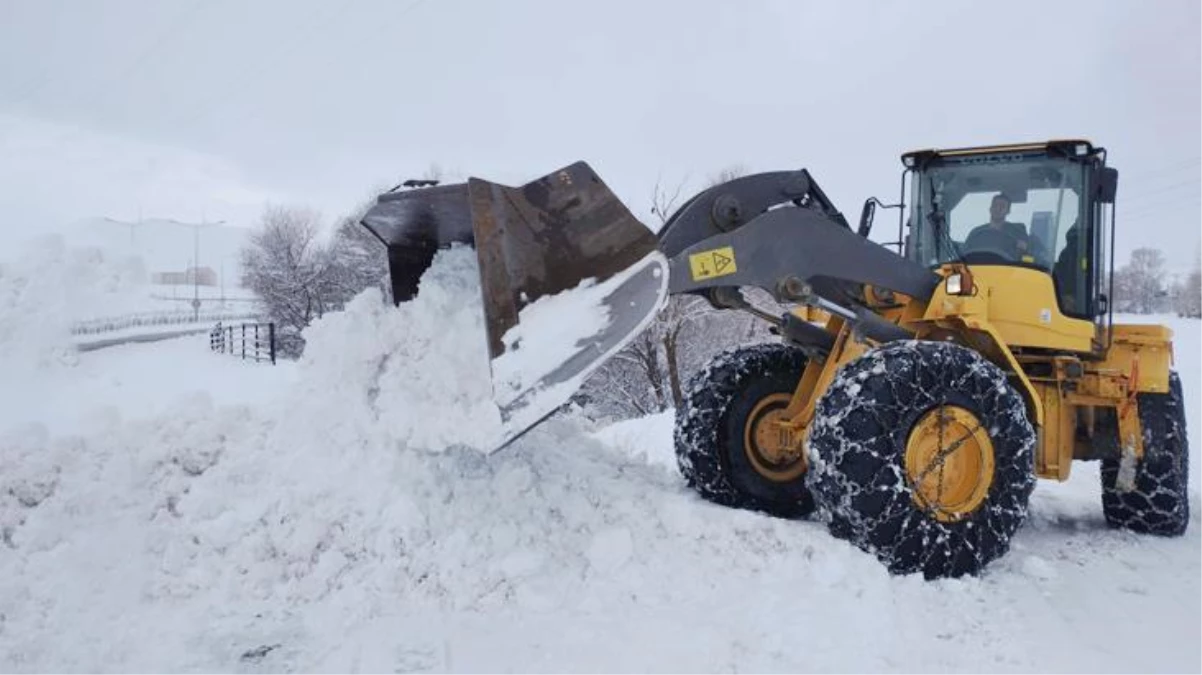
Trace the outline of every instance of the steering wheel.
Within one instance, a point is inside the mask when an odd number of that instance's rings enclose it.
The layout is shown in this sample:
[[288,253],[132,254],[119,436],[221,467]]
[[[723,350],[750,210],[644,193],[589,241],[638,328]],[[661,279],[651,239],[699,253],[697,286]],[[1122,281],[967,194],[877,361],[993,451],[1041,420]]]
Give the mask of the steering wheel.
[[963,259],[967,262],[987,263],[992,262],[1010,263],[1018,259],[1017,252],[1017,240],[1011,235],[1001,230],[988,227],[973,231],[962,246],[964,253]]

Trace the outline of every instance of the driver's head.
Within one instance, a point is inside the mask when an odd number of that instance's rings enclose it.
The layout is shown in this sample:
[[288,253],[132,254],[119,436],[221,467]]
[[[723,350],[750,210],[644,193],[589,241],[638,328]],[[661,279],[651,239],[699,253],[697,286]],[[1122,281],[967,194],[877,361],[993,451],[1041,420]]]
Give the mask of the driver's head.
[[1011,203],[1008,197],[999,193],[992,198],[990,209],[990,213],[991,221],[995,223],[1002,223],[1010,211]]

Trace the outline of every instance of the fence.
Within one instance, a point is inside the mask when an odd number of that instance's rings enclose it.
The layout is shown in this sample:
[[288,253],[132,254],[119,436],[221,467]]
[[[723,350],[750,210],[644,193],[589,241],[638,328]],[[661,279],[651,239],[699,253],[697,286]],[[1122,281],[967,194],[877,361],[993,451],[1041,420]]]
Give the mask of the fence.
[[244,360],[252,360],[256,362],[269,361],[272,365],[276,363],[275,323],[243,323],[236,325],[224,326],[219,322],[210,332],[210,347],[213,352],[239,356]]

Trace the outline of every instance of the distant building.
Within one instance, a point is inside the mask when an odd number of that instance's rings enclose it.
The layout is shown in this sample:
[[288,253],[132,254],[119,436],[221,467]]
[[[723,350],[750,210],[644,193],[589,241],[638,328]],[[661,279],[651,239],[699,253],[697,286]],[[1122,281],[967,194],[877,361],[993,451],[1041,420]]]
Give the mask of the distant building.
[[152,283],[166,285],[183,285],[218,286],[218,274],[211,267],[191,267],[183,271],[155,272],[152,276]]

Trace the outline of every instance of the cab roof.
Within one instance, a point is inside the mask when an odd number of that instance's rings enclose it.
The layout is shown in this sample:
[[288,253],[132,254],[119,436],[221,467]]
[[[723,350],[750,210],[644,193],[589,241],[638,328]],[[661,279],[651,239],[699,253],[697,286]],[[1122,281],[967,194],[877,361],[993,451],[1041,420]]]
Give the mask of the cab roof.
[[[1046,153],[1050,152],[1064,153],[1070,156],[1091,156],[1101,149],[1095,147],[1088,139],[1056,139],[1045,141],[972,147],[940,149],[923,149],[905,153],[900,157],[905,166],[915,166],[935,158],[948,157],[958,157],[1002,153]],[[1079,151],[1080,146],[1084,146],[1084,152]]]

